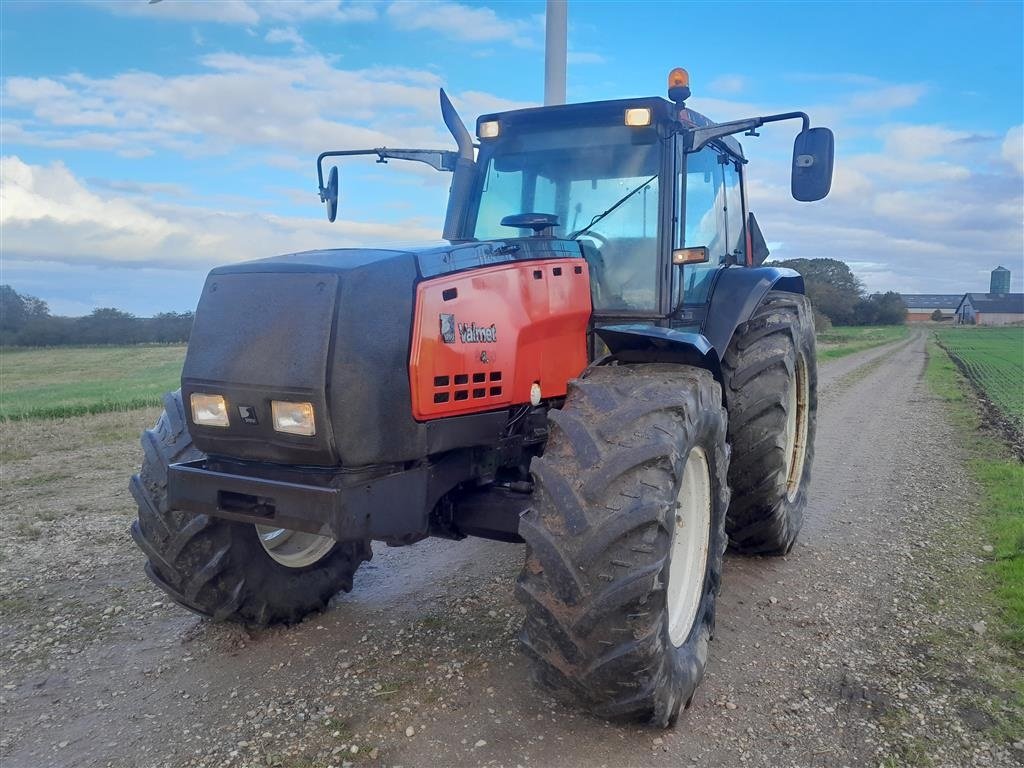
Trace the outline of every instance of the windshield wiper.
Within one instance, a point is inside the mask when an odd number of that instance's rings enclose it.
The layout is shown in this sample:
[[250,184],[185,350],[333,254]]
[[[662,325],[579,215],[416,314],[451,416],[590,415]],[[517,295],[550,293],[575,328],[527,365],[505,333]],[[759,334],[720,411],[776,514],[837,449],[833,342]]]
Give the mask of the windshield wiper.
[[574,232],[567,237],[567,239],[575,239],[582,235],[588,231],[629,199],[635,194],[648,185],[658,177],[657,173],[629,192],[605,211],[593,217],[591,221],[583,228]]

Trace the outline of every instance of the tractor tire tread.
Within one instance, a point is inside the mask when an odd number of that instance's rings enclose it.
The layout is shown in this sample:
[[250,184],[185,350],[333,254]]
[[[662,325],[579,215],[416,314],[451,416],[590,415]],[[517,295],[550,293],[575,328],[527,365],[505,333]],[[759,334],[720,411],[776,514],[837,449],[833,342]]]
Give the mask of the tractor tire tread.
[[[727,528],[732,548],[747,554],[782,555],[790,551],[802,525],[806,496],[812,468],[817,396],[816,354],[811,306],[806,296],[783,291],[770,291],[748,321],[739,326],[722,361],[729,415],[729,440],[734,456],[728,475],[733,495],[727,518]],[[786,425],[789,387],[794,386],[798,355],[803,355],[808,383],[808,418],[803,472],[794,496],[787,493]]]
[[[714,603],[725,545],[724,514],[728,504],[726,422],[719,385],[707,371],[669,364],[650,365],[594,367],[583,378],[571,381],[564,409],[551,413],[552,432],[543,456],[532,463],[535,486],[534,503],[521,520],[520,530],[527,545],[526,560],[515,591],[527,614],[520,640],[525,651],[534,660],[537,681],[559,694],[572,698],[598,716],[646,720],[663,727],[672,723],[703,675],[707,641],[713,628]],[[707,452],[715,490],[706,584],[691,639],[680,650],[670,647],[663,612],[667,584],[667,569],[677,482],[688,452],[698,439]]]

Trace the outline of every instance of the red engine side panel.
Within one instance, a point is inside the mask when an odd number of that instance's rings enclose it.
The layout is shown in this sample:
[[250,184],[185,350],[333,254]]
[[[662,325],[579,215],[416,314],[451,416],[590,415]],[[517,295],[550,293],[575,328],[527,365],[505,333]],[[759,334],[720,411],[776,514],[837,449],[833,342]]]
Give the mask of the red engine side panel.
[[579,375],[587,365],[586,328],[592,309],[588,268],[584,260],[563,258],[497,265],[428,280],[418,285],[409,371],[414,418],[421,421],[442,417],[485,411],[529,402],[532,384],[539,383],[542,398],[565,396],[568,380]]

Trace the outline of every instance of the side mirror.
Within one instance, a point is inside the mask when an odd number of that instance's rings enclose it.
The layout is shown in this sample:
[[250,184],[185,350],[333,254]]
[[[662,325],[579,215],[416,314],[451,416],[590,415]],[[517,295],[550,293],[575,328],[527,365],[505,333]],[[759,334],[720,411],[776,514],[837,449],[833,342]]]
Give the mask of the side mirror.
[[339,179],[337,166],[333,166],[329,172],[328,183],[326,189],[322,190],[321,194],[327,206],[327,213],[329,221],[333,223],[336,218],[338,202]]
[[827,196],[830,190],[833,172],[834,156],[834,137],[832,131],[827,128],[819,127],[802,131],[797,136],[794,143],[791,188],[792,196],[799,201],[809,202],[820,200]]

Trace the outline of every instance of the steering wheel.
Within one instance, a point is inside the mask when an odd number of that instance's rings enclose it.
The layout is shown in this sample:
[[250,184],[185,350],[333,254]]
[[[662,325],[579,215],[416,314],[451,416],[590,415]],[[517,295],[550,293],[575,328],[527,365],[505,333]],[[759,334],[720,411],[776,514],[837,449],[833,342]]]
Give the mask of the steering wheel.
[[[606,281],[606,266],[602,249],[608,245],[609,239],[597,232],[589,231],[584,235],[580,236],[581,249],[587,262],[592,279],[592,289],[596,288],[595,298],[601,305],[616,300]],[[592,240],[596,245],[582,242],[588,239]]]

